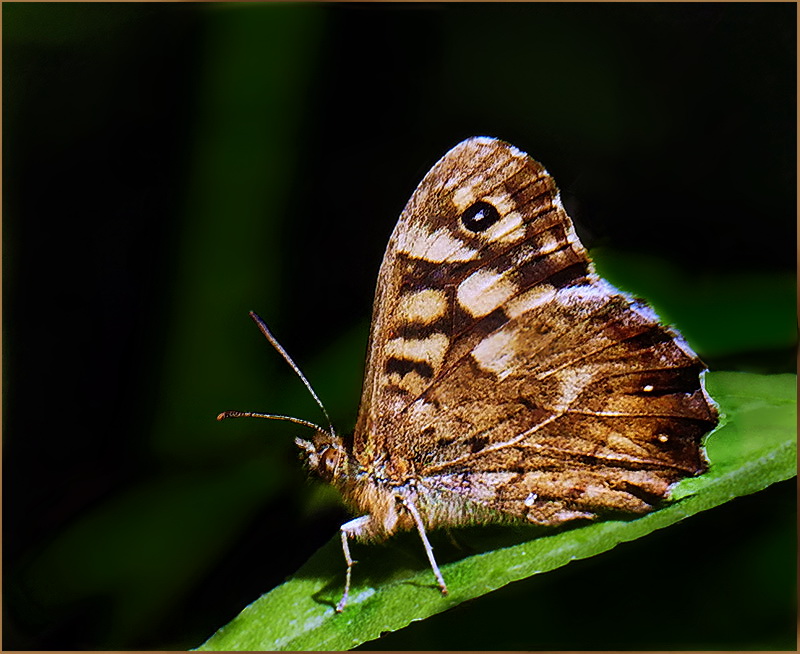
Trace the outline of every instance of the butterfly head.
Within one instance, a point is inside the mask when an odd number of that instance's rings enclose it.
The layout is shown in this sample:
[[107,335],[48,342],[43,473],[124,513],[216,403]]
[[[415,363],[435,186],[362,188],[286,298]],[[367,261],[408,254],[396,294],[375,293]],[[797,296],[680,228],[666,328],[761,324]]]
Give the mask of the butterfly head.
[[311,441],[296,438],[295,443],[300,448],[309,469],[324,480],[330,482],[334,482],[341,477],[348,467],[349,455],[342,439],[334,433],[330,433],[320,429],[315,434]]

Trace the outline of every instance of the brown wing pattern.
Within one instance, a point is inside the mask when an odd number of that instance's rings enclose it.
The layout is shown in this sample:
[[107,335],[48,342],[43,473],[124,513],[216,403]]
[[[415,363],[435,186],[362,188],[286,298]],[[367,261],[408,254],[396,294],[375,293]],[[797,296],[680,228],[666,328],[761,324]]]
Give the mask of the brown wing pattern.
[[[456,406],[455,410],[437,412],[433,422],[427,425],[428,437],[434,436],[433,428],[458,437],[440,439],[425,453],[413,453],[410,458],[420,462],[419,474],[440,488],[452,490],[503,511],[546,524],[609,510],[645,511],[666,494],[669,485],[684,476],[703,472],[705,465],[699,446],[700,438],[716,424],[716,413],[699,380],[703,366],[678,337],[656,322],[650,311],[610,294],[608,305],[584,321],[576,320],[571,327],[553,326],[554,337],[550,344],[532,351],[529,359],[513,356],[503,364],[512,370],[500,383],[489,357],[479,354],[464,358],[409,409],[405,430],[418,420],[423,403]],[[572,313],[542,304],[541,311],[532,311],[511,321],[488,338],[501,340],[511,352],[520,352],[528,342],[520,335],[527,329],[539,330]],[[456,380],[468,373],[476,380],[465,393]],[[488,408],[483,393],[492,392],[498,403]]]
[[[381,424],[402,410],[421,383],[431,380],[434,366],[442,361],[443,336],[447,337],[446,347],[467,345],[460,333],[477,321],[458,305],[456,295],[460,284],[472,273],[485,267],[488,261],[498,256],[505,258],[496,268],[513,266],[512,257],[522,256],[524,239],[513,240],[499,233],[503,228],[515,228],[520,222],[526,230],[537,217],[541,218],[540,241],[547,237],[547,223],[559,232],[550,238],[553,243],[560,241],[569,222],[560,216],[554,204],[558,199],[555,184],[540,165],[511,146],[493,139],[475,138],[461,143],[445,155],[424,178],[407,204],[389,241],[378,278],[365,382],[356,434],[356,452],[366,450],[386,433]],[[471,233],[459,225],[459,216],[480,197],[503,198],[506,217],[488,233]],[[485,325],[497,318],[498,313],[480,318]],[[579,253],[575,261],[586,261],[585,253],[578,243]],[[537,244],[531,242],[525,251],[532,257]],[[514,198],[509,198],[509,188],[513,188]],[[491,239],[498,234],[502,240]]]
[[704,366],[678,335],[662,325],[649,307],[624,295],[598,277],[560,202],[556,185],[541,165],[505,142],[478,137],[459,144],[433,167],[409,201],[391,238],[379,276],[365,384],[354,444],[354,455],[369,469],[389,465],[388,478],[420,477],[431,488],[537,522],[553,523],[606,510],[644,511],[665,494],[671,482],[704,469],[699,440],[716,422],[716,412],[700,381]]

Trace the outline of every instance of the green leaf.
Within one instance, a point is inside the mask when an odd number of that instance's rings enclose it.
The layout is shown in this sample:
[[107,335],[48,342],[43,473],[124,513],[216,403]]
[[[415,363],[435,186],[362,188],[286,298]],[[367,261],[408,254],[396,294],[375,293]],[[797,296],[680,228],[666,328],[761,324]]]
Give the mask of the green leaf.
[[342,590],[344,568],[338,538],[333,538],[285,583],[255,601],[198,649],[207,650],[338,650],[350,648],[518,580],[563,566],[573,560],[590,557],[743,495],[753,493],[796,475],[796,376],[720,372],[707,374],[707,387],[721,408],[721,426],[706,440],[711,467],[705,475],[680,482],[673,490],[673,500],[662,509],[636,519],[604,521],[576,528],[556,530],[494,526],[455,530],[458,541],[481,553],[465,556],[448,546],[444,534],[438,533],[434,542],[451,595],[440,596],[415,534],[401,534],[384,546],[357,545],[351,602],[342,614],[336,614],[333,608]]

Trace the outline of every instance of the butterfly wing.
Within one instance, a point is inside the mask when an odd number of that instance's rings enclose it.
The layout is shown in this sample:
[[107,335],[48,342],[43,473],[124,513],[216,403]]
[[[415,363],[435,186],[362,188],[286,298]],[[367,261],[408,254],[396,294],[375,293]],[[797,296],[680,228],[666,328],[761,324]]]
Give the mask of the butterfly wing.
[[417,477],[430,492],[451,498],[429,505],[430,523],[469,520],[474,505],[548,524],[611,510],[646,511],[664,495],[672,482],[705,469],[699,439],[716,424],[716,409],[702,386],[703,365],[678,335],[662,324],[648,306],[623,294],[598,277],[560,201],[555,183],[540,164],[505,142],[478,136],[454,147],[427,173],[405,208],[389,242],[379,276],[365,384],[354,440],[354,454],[362,465],[393,481]]

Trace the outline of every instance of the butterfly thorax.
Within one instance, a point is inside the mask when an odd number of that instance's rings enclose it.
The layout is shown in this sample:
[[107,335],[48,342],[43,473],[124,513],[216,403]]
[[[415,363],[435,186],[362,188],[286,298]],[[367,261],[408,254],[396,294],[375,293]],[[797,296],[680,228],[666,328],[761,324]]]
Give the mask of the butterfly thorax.
[[341,494],[346,505],[356,514],[371,516],[360,538],[366,540],[382,540],[398,530],[413,528],[413,520],[399,507],[402,497],[414,498],[416,484],[412,478],[398,484],[399,477],[392,471],[387,470],[380,457],[367,463],[360,462],[353,452],[351,441],[334,434],[319,430],[310,441],[297,438],[295,442],[302,451],[310,472],[336,487]]

